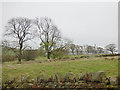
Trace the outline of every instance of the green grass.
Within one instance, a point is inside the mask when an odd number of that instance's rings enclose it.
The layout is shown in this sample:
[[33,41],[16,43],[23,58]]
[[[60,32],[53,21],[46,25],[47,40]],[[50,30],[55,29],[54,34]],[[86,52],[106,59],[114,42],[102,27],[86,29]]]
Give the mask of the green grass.
[[[40,73],[44,73],[48,75],[55,74],[57,72],[59,72],[63,74],[63,75],[67,72],[71,72],[75,73],[84,72],[82,73],[90,72],[105,71],[106,75],[109,76],[118,76],[118,61],[116,57],[116,60],[106,60],[103,58],[93,58],[87,59],[73,60],[63,61],[51,62],[38,63],[39,58],[34,61],[25,61],[21,62],[24,64],[15,64],[15,62],[13,63],[14,62],[9,62],[3,63],[2,68],[2,76],[3,80],[6,79],[15,77],[23,75],[30,75],[31,78],[34,78],[40,75]],[[41,60],[45,60],[43,59],[45,58],[41,59]]]

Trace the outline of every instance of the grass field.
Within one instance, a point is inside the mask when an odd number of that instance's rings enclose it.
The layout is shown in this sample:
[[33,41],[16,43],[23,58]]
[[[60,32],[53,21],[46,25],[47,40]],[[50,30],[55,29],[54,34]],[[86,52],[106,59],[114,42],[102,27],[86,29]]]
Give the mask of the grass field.
[[40,73],[44,73],[48,75],[54,74],[58,72],[59,72],[64,75],[67,72],[79,73],[81,72],[85,73],[88,72],[92,72],[103,71],[105,72],[107,76],[118,76],[118,61],[116,57],[115,56],[114,60],[109,59],[109,57],[106,61],[106,58],[101,57],[100,59],[100,57],[96,58],[92,57],[93,58],[85,59],[87,58],[72,60],[58,61],[54,62],[56,61],[49,62],[39,63],[39,60],[31,61],[23,61],[22,64],[16,64],[17,61],[11,62],[7,62],[3,63],[2,68],[2,76],[3,80],[10,78],[17,77],[25,75],[29,75],[32,78],[34,78],[40,75]]

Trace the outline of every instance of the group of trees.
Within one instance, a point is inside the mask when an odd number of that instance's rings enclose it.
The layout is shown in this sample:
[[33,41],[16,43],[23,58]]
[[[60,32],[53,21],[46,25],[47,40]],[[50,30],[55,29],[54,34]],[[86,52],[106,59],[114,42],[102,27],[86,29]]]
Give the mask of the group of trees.
[[110,44],[105,47],[105,48],[95,45],[94,46],[90,45],[86,45],[80,46],[82,45],[76,45],[72,43],[70,44],[69,44],[68,48],[69,46],[69,54],[77,55],[86,54],[104,54],[106,50],[107,52],[108,50],[108,54],[110,51],[113,55],[114,52],[116,52],[116,45],[114,44]]
[[60,32],[57,27],[50,18],[46,17],[42,17],[44,18],[37,18],[33,20],[32,20],[28,18],[13,18],[9,20],[6,27],[6,31],[4,35],[8,37],[9,36],[11,37],[12,35],[12,40],[14,37],[18,45],[16,48],[18,48],[19,51],[18,56],[19,63],[21,63],[22,53],[22,52],[24,48],[24,43],[36,37],[36,33],[35,35],[34,32],[37,33],[37,37],[38,35],[41,42],[40,44],[42,48],[44,48],[45,51],[47,55],[47,58],[50,59],[50,56],[53,50],[57,47],[57,43],[61,40],[61,37]]
[[[28,41],[28,40],[32,40],[34,38],[39,37],[40,43],[41,41],[40,46],[41,54],[45,54],[49,60],[51,55],[55,56],[56,55],[58,54],[58,56],[62,54],[70,54],[70,51],[73,54],[78,54],[76,55],[83,54],[99,54],[104,53],[104,52],[103,48],[94,46],[87,45],[83,46],[73,44],[70,40],[66,40],[61,37],[61,34],[58,28],[50,18],[46,17],[41,17],[43,18],[38,18],[31,20],[33,19],[25,18],[13,18],[9,20],[7,24],[6,29],[4,36],[8,38],[10,37],[12,40],[10,41],[14,40],[17,44],[16,48],[18,52],[18,57],[19,63],[21,63],[22,55],[23,57],[23,51],[25,48],[24,43]],[[112,54],[115,50],[116,46],[112,44],[108,46],[106,46],[106,49],[112,52]],[[3,46],[7,46],[4,42],[3,45]],[[26,53],[24,53],[25,55],[27,52],[26,50]]]
[[81,46],[79,45],[71,44],[70,47],[71,50],[73,55],[75,54],[79,55],[80,54],[100,54],[104,53],[104,49],[101,47],[94,46],[88,45]]

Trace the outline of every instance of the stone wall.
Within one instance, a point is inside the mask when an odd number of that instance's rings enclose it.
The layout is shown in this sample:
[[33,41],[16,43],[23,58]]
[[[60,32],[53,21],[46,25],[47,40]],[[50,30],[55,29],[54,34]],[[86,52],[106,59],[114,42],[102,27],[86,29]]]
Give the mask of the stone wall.
[[57,73],[54,75],[49,76],[45,74],[41,74],[37,77],[34,79],[30,79],[30,76],[24,76],[19,79],[18,78],[8,79],[3,81],[2,87],[3,89],[8,88],[117,88],[117,84],[118,80],[117,77],[107,77],[104,72],[105,71],[99,71],[94,73],[92,72],[84,74],[82,73],[78,73],[74,74],[73,72],[68,72],[64,75],[60,74],[62,73]]

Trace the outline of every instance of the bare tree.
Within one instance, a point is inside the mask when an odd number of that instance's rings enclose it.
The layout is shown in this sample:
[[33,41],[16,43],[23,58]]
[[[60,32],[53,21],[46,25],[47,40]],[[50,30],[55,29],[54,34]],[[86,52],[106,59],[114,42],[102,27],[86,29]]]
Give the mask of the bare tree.
[[92,53],[93,51],[93,47],[89,45],[88,47],[87,45],[86,51],[87,49],[87,53]]
[[97,47],[97,53],[99,54],[104,53],[104,49],[101,47]]
[[74,55],[75,49],[75,44],[70,44],[70,48],[73,55]]
[[108,45],[104,48],[107,48],[105,49],[111,52],[113,55],[116,50],[116,45],[114,44],[110,44]]
[[39,37],[41,41],[41,46],[43,46],[43,49],[44,47],[47,54],[47,58],[50,59],[50,56],[53,50],[56,45],[56,44],[60,39],[61,37],[60,32],[57,27],[52,21],[50,18],[46,17],[42,18],[39,19],[37,18],[35,21],[35,23],[39,32]]
[[80,50],[80,46],[78,45],[75,46],[76,54],[79,55]]
[[80,46],[80,54],[83,54],[84,49],[83,46]]
[[70,46],[72,42],[70,39],[66,38],[60,40],[63,42],[61,44],[63,48],[67,55],[68,54],[70,53]]
[[18,58],[19,62],[20,63],[21,63],[22,53],[23,46],[24,42],[25,42],[32,39],[33,37],[32,36],[31,29],[32,25],[32,21],[30,19],[26,18],[13,18],[9,20],[7,26],[6,25],[7,30],[5,34],[5,36],[9,36],[7,35],[12,36],[15,38],[16,38],[17,42],[18,42],[19,52]]
[[7,40],[3,40],[2,43],[2,45],[0,46],[5,47],[10,47],[9,42]]

